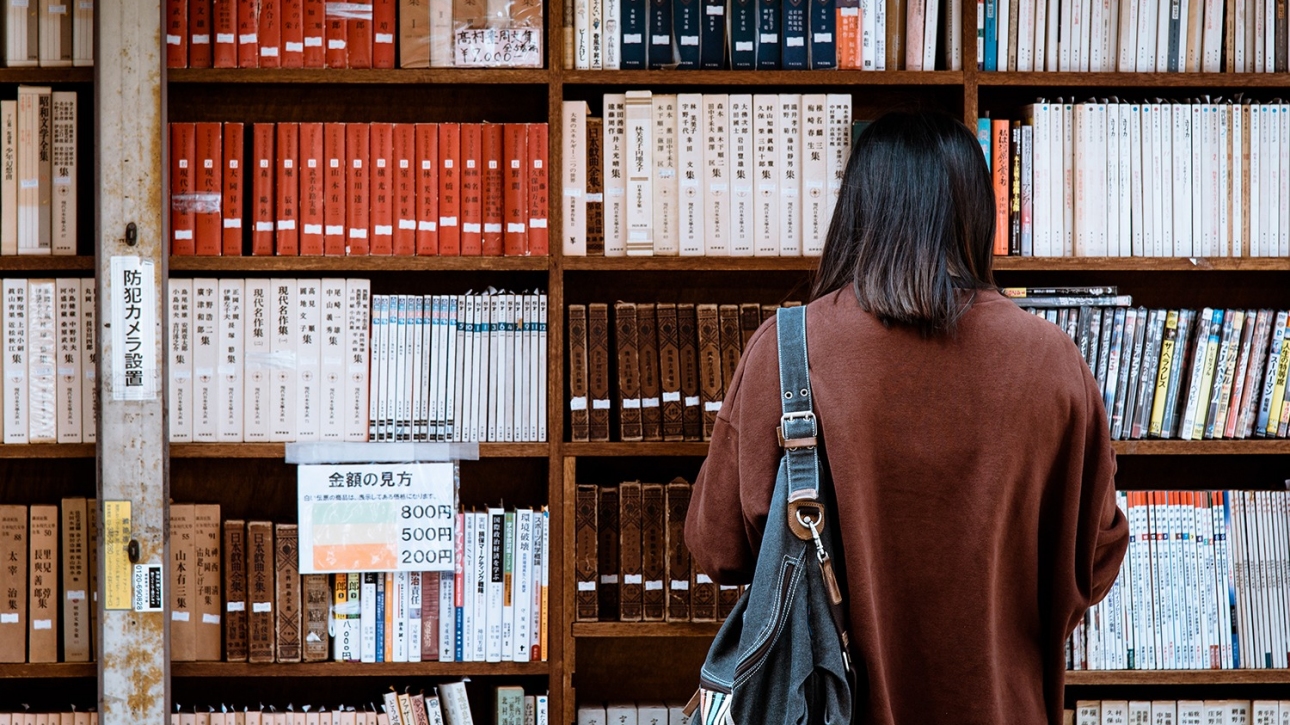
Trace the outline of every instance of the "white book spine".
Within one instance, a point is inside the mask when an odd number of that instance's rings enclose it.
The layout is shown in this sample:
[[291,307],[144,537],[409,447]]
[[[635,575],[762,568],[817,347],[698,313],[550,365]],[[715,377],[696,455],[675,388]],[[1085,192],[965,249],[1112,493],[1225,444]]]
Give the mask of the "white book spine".
[[463,661],[476,661],[475,648],[475,602],[477,594],[478,566],[476,541],[478,537],[478,518],[475,512],[471,511],[463,513],[464,542],[463,549],[463,590],[461,596],[462,604]]
[[728,135],[730,131],[729,112],[729,97],[724,94],[704,94],[702,99],[703,169],[703,195],[705,232],[704,239],[706,256],[730,256],[732,252],[731,239],[731,192],[729,174],[730,164]]
[[829,225],[827,183],[828,177],[827,96],[823,94],[807,94],[802,96],[801,137],[802,163],[802,201],[803,209],[802,240],[802,253],[807,256],[816,256],[822,253]]
[[56,407],[57,413],[56,434],[58,443],[82,443],[81,368],[81,343],[80,301],[81,281],[75,278],[56,279],[56,333],[57,337],[56,360]]
[[77,136],[77,100],[75,92],[61,91],[52,93],[52,142],[50,146],[52,166],[52,213],[51,250],[53,255],[75,255],[77,244],[77,203],[76,180],[78,163],[76,150]]
[[201,278],[193,280],[193,348],[193,397],[192,402],[193,440],[200,442],[214,442],[218,440],[219,423],[218,406],[218,386],[216,375],[219,351],[219,297],[218,280],[213,278]]
[[580,101],[563,101],[563,153],[562,194],[564,209],[564,229],[563,252],[565,256],[586,256],[587,230],[586,198],[586,131],[587,103]]
[[[405,595],[407,603],[405,608],[407,638],[407,662],[422,662],[421,654],[423,632],[422,625],[422,611],[423,605],[422,590],[422,572],[400,572],[406,576]],[[424,606],[431,606],[428,602]]]
[[245,441],[260,442],[269,441],[269,393],[271,385],[271,345],[270,341],[271,289],[271,280],[260,278],[245,279],[243,298],[244,321],[243,364],[243,437]]
[[1249,179],[1247,204],[1248,226],[1248,242],[1251,256],[1264,256],[1262,237],[1262,208],[1261,177],[1262,173],[1261,152],[1262,120],[1261,105],[1246,105],[1244,115],[1248,123],[1247,129],[1249,154],[1249,168],[1247,174]]
[[82,443],[95,443],[97,438],[98,400],[97,371],[97,342],[96,282],[95,278],[82,278],[81,283],[81,306],[80,311],[82,327],[81,341],[82,349],[80,358],[82,367],[81,379],[82,385],[81,399],[82,419]]
[[28,357],[29,413],[28,437],[30,443],[56,443],[56,368],[57,350],[55,281],[51,279],[28,279],[28,330],[27,335]]
[[1142,4],[1131,0],[1117,0],[1119,8],[1117,56],[1117,70],[1121,72],[1137,72],[1137,42],[1138,16]]
[[741,257],[752,256],[754,248],[754,235],[753,214],[755,195],[753,153],[753,97],[748,94],[731,94],[729,98],[729,172],[730,196],[729,255]]
[[441,417],[448,418],[445,428],[445,438],[459,441],[462,424],[460,412],[462,408],[459,400],[463,398],[462,388],[465,374],[462,368],[464,355],[465,326],[463,320],[466,313],[465,296],[450,296],[445,300],[446,310],[446,319],[441,335],[440,373],[436,377],[436,383],[443,391],[442,410]]
[[655,201],[653,178],[654,172],[652,134],[652,94],[648,91],[631,91],[626,94],[625,109],[625,175],[627,184],[626,207],[626,229],[627,233],[626,250],[628,256],[651,256],[654,251],[653,205]]
[[218,400],[216,407],[217,413],[217,438],[222,441],[238,442],[244,440],[244,410],[245,326],[244,319],[245,281],[241,279],[220,279],[218,283],[218,299],[219,311],[217,329],[216,389]]
[[654,236],[653,241],[653,253],[662,256],[676,256],[679,252],[678,190],[677,167],[677,133],[676,126],[678,97],[674,94],[658,94],[651,97],[653,156],[653,199],[652,203]]
[[1171,16],[1174,9],[1172,0],[1161,0],[1159,7],[1155,15],[1157,25],[1154,35],[1156,40],[1155,55],[1155,72],[1163,72],[1168,71],[1170,27]]
[[517,662],[525,662],[530,661],[532,593],[533,586],[532,575],[533,549],[533,511],[529,509],[520,509],[515,512],[515,545],[513,557],[512,597],[514,610],[513,617],[514,625],[512,659]]
[[778,252],[779,256],[802,256],[802,170],[801,99],[800,94],[780,94],[775,144],[777,152],[779,199],[779,239]]
[[295,409],[296,441],[317,441],[321,436],[322,402],[320,376],[321,352],[321,300],[320,295],[322,283],[320,279],[297,279],[295,312],[293,322],[296,350],[296,374]]
[[1264,56],[1264,72],[1271,73],[1275,72],[1275,57],[1276,35],[1275,31],[1276,15],[1276,4],[1274,0],[1264,0],[1263,9],[1265,20],[1265,29],[1261,36],[1263,40]]
[[[862,23],[866,21],[868,17],[872,14],[874,24],[873,37],[873,70],[886,70],[886,47],[887,19],[885,2],[874,2],[873,11],[862,16]],[[958,53],[953,57],[958,58]],[[951,0],[957,3],[958,0]]]
[[1023,163],[1029,162],[1031,168],[1032,188],[1032,247],[1034,256],[1041,257],[1051,256],[1051,195],[1049,191],[1050,148],[1050,136],[1049,103],[1039,102],[1028,108],[1032,128],[1032,153]]
[[1132,239],[1131,248],[1133,256],[1150,256],[1151,252],[1150,238],[1146,231],[1146,226],[1150,213],[1146,205],[1149,194],[1144,198],[1143,184],[1149,151],[1144,149],[1142,106],[1131,103],[1128,107],[1129,119],[1129,127],[1130,200]]
[[487,346],[488,353],[487,396],[484,401],[481,423],[485,432],[481,440],[489,442],[502,442],[501,421],[502,405],[501,397],[505,358],[504,336],[506,323],[504,296],[498,292],[488,296],[485,303],[488,309]]
[[18,104],[16,100],[0,100],[0,255],[16,255],[18,251],[18,200],[19,178],[18,161],[19,157],[18,140]]
[[[1177,244],[1175,233],[1175,210],[1179,205],[1186,206],[1188,197],[1181,194],[1182,190],[1174,184],[1173,169],[1175,165],[1175,157],[1182,154],[1182,146],[1174,146],[1173,104],[1163,102],[1160,106],[1160,135],[1157,139],[1161,157],[1161,179],[1162,211],[1162,242]],[[1161,256],[1171,256],[1177,253],[1174,247],[1164,246]]]
[[376,579],[382,574],[368,572],[360,575],[362,579],[360,601],[360,644],[361,662],[373,664],[376,660],[376,621],[378,614],[376,608]]
[[191,279],[170,279],[169,284],[169,328],[168,332],[169,366],[168,416],[170,442],[191,442],[193,434],[193,338],[192,301],[193,285]]
[[1138,22],[1135,33],[1137,41],[1136,66],[1136,72],[1152,72],[1156,70],[1155,63],[1155,56],[1157,25],[1156,20],[1158,9],[1158,1],[1140,3],[1137,15]]
[[[996,68],[1000,71],[1013,71],[1017,68],[1010,68],[1008,63],[1009,49],[1010,27],[1012,19],[1010,15],[1010,2],[1003,0],[996,3],[996,9],[995,13],[996,21],[997,37],[1001,42],[996,42]],[[937,2],[927,2],[925,12],[930,13]],[[924,55],[924,70],[933,70],[934,66],[928,65],[926,55]],[[936,36],[934,32],[930,41],[934,44]],[[927,43],[928,39],[925,33],[923,42]]]
[[[398,571],[392,573],[387,582],[387,588],[386,597],[392,601],[389,607],[391,615],[385,636],[391,639],[391,662],[404,663],[408,662],[407,633],[407,572]],[[392,716],[391,725],[394,723]]]
[[[423,600],[423,606],[437,606],[439,613],[438,626],[439,660],[443,662],[450,662],[456,660],[456,641],[459,634],[455,602],[455,591],[456,583],[452,572],[440,572],[437,603]],[[459,526],[458,531],[462,530]]]
[[1064,104],[1062,108],[1063,121],[1062,152],[1061,157],[1064,163],[1063,218],[1062,226],[1063,240],[1063,256],[1075,256],[1075,186],[1074,182],[1075,162],[1075,104]]
[[850,157],[851,145],[852,110],[852,97],[848,94],[828,94],[826,98],[827,110],[827,198],[826,215],[830,225],[840,194],[846,166]]
[[1276,156],[1279,166],[1276,178],[1278,182],[1279,202],[1277,207],[1279,213],[1277,257],[1290,257],[1290,209],[1286,209],[1290,204],[1290,159],[1286,158],[1287,148],[1290,144],[1290,104],[1275,104],[1279,132],[1275,142]]
[[490,583],[490,560],[489,553],[491,545],[490,524],[490,513],[486,510],[474,514],[476,519],[475,536],[475,558],[473,610],[474,626],[474,661],[483,662],[487,660],[488,647],[489,607],[488,602]]
[[[1165,154],[1162,147],[1166,142],[1163,129],[1165,125],[1162,110],[1162,104],[1143,104],[1144,115],[1149,112],[1151,148],[1151,202],[1152,218],[1150,222],[1154,256],[1166,256],[1165,243],[1169,240],[1168,231],[1165,225],[1165,214],[1164,203],[1166,198],[1171,198],[1172,184],[1167,191],[1161,188],[1165,180],[1170,178],[1165,175]],[[1146,118],[1144,118],[1144,137],[1146,134]],[[1148,182],[1144,178],[1144,186]]]
[[604,256],[624,256],[626,252],[626,220],[625,131],[625,94],[604,94],[604,104],[602,158],[603,176],[603,218]]
[[1243,189],[1245,177],[1245,162],[1243,149],[1245,138],[1245,132],[1243,106],[1239,104],[1228,104],[1225,109],[1228,118],[1227,157],[1227,179],[1223,185],[1224,207],[1227,211],[1229,255],[1234,257],[1247,256],[1244,231],[1246,209]]
[[[622,36],[621,7],[619,0],[605,0],[602,4],[600,23],[603,30],[600,43],[601,47],[600,66],[606,70],[616,70],[621,68],[621,46],[624,40]],[[591,0],[594,14],[594,8],[595,0]],[[593,56],[593,65],[595,60]]]
[[878,0],[859,0],[860,30],[860,70],[875,70],[875,41],[877,32],[875,15],[873,9],[875,5],[880,4]]
[[[453,37],[454,33],[453,10],[451,0],[429,0],[429,28],[430,50],[430,66],[435,68],[444,67],[452,67],[454,63],[453,53],[454,49]],[[332,39],[327,42],[337,42]]]
[[416,441],[427,440],[426,428],[427,422],[422,412],[428,410],[426,399],[429,394],[429,382],[424,370],[428,365],[425,354],[425,338],[426,318],[431,312],[426,310],[427,299],[420,295],[411,295],[408,299],[409,308],[407,337],[408,395],[406,418],[409,440]]
[[67,0],[39,0],[39,64],[43,67],[64,67],[72,65],[73,13],[69,11]]
[[1085,0],[1088,10],[1088,28],[1089,38],[1083,57],[1083,71],[1100,71],[1103,60],[1102,35],[1102,29],[1105,18],[1103,0]]
[[329,278],[321,280],[321,311],[320,368],[319,377],[321,389],[320,422],[320,436],[322,440],[341,441],[345,436],[344,396],[345,384],[345,330],[346,286],[344,278]]
[[536,441],[547,442],[547,412],[548,358],[547,354],[548,344],[548,296],[544,293],[538,296],[537,361],[538,376],[537,380],[538,402],[537,431]]
[[1279,135],[1275,104],[1263,104],[1259,109],[1261,127],[1260,152],[1261,175],[1260,196],[1260,231],[1262,248],[1264,256],[1277,256],[1278,240],[1277,230],[1279,217],[1276,205],[1278,196],[1278,180],[1280,172]]
[[17,104],[17,127],[18,131],[17,158],[18,185],[17,196],[17,214],[18,254],[50,254],[48,239],[41,236],[41,181],[40,136],[42,132],[41,111],[41,96],[53,92],[46,87],[19,86]]
[[754,208],[754,227],[755,231],[754,252],[756,256],[778,256],[780,252],[779,236],[780,232],[780,197],[779,182],[781,175],[778,168],[779,160],[777,150],[779,114],[779,100],[777,95],[769,94],[754,95],[754,151],[756,179],[756,200]]
[[500,391],[501,441],[506,442],[514,442],[516,417],[514,390],[517,376],[518,362],[517,337],[516,333],[519,322],[519,312],[518,295],[510,294],[504,296],[504,305],[505,323],[503,328],[502,385]]
[[1187,257],[1196,254],[1206,254],[1211,241],[1210,228],[1201,195],[1205,189],[1203,181],[1209,168],[1209,160],[1205,150],[1205,107],[1201,104],[1174,104],[1172,131],[1174,141],[1173,206],[1174,255]]
[[1131,137],[1132,130],[1131,125],[1137,122],[1131,115],[1129,104],[1115,104],[1114,107],[1118,113],[1118,149],[1116,155],[1119,179],[1117,200],[1118,206],[1118,256],[1128,257],[1133,255],[1133,236],[1131,203],[1132,183],[1132,157],[1133,151]]
[[1071,118],[1073,125],[1072,135],[1073,143],[1072,178],[1071,189],[1073,194],[1074,250],[1075,256],[1095,256],[1092,245],[1092,226],[1091,221],[1092,191],[1090,187],[1091,167],[1093,163],[1092,142],[1092,114],[1094,103],[1075,104]]
[[1120,184],[1120,163],[1123,153],[1120,148],[1120,122],[1119,103],[1099,104],[1099,109],[1103,119],[1101,125],[1106,135],[1101,158],[1103,171],[1103,198],[1105,205],[1105,213],[1102,225],[1104,233],[1103,252],[1105,256],[1118,256],[1120,252],[1120,208],[1122,198]]
[[590,55],[589,66],[590,70],[598,70],[605,69],[604,58],[604,53],[606,42],[606,35],[604,25],[604,19],[607,10],[611,12],[616,12],[611,6],[615,4],[614,0],[604,0],[604,2],[598,2],[591,0],[589,4],[589,35],[588,46]]
[[[703,149],[700,128],[702,109],[702,96],[698,94],[677,94],[677,119],[676,164],[678,172],[678,233],[679,255],[684,256],[701,256],[704,252],[704,211],[702,187],[703,167]],[[606,249],[609,245],[608,240],[610,225],[609,173],[605,173],[606,200],[605,205]],[[606,95],[605,142],[606,158],[611,153],[609,143],[610,124],[608,99]],[[733,97],[732,99],[731,122],[733,135],[733,127],[736,122]]]
[[1038,0],[1021,0],[1018,5],[1019,13],[1016,19],[1018,26],[1017,59],[1016,71],[1023,72],[1029,72],[1034,70],[1034,40],[1035,16],[1038,4]]
[[590,9],[591,0],[573,0],[574,14],[574,70],[591,70],[590,42],[591,37],[590,24],[591,20]]
[[296,338],[294,326],[297,292],[296,280],[275,278],[271,281],[269,314],[270,358],[270,440],[284,442],[294,441],[296,432]]
[[345,334],[346,364],[344,396],[345,441],[364,441],[368,439],[369,427],[369,384],[371,308],[370,279],[346,279],[346,329]]
[[31,0],[6,0],[5,7],[6,12],[5,23],[6,42],[5,47],[6,67],[33,67],[39,64],[38,53],[38,40],[35,36],[38,28],[38,3]]

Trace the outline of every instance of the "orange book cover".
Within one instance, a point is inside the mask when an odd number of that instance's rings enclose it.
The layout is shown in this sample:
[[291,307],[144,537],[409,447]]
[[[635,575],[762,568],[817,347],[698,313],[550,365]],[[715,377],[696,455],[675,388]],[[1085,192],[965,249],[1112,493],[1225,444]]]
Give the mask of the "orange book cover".
[[324,138],[325,184],[323,211],[324,234],[323,253],[329,256],[345,256],[347,192],[347,179],[348,155],[346,149],[346,123],[325,123],[323,132]]
[[839,69],[847,70],[858,69],[860,66],[857,52],[859,45],[857,41],[861,27],[860,9],[857,2],[852,2],[845,8],[839,2],[836,11],[837,43],[837,61]]
[[213,0],[212,7],[212,65],[216,68],[230,68],[237,67],[237,14],[238,0]]
[[348,194],[346,208],[346,255],[351,256],[365,256],[369,254],[370,201],[369,160],[369,143],[370,129],[368,124],[358,123],[346,124],[346,145],[348,158],[347,177]]
[[244,177],[244,124],[239,122],[224,123],[223,138],[222,211],[222,255],[227,256],[242,256],[244,197],[245,192]]
[[396,0],[372,0],[372,20],[373,44],[371,64],[373,68],[390,69],[395,68],[395,36],[398,32],[396,14]]
[[281,16],[281,67],[288,68],[298,68],[303,67],[304,48],[304,17],[303,0],[279,0]]
[[438,177],[439,159],[438,145],[439,133],[437,124],[420,123],[415,125],[415,153],[417,168],[416,191],[416,217],[417,221],[416,242],[416,254],[426,256],[437,255],[439,251],[438,233],[439,211],[439,181]]
[[504,163],[504,253],[508,256],[524,255],[527,245],[527,225],[529,214],[527,206],[529,162],[527,149],[528,139],[528,128],[526,124],[505,124]]
[[394,213],[393,254],[400,256],[411,256],[416,254],[416,199],[417,171],[415,167],[416,161],[416,127],[412,124],[401,123],[394,126],[393,133]]
[[274,210],[275,195],[274,152],[275,130],[273,123],[255,123],[252,130],[253,150],[252,209],[252,254],[258,256],[270,256],[274,254]]
[[354,10],[353,14],[347,21],[347,52],[348,68],[372,68],[373,39],[372,26],[372,4],[370,0],[366,3],[356,3],[352,5]]
[[382,615],[384,622],[384,662],[393,662],[393,641],[395,637],[395,632],[393,624],[394,602],[394,574],[389,571],[381,575],[384,579],[384,611]]
[[304,122],[299,124],[299,206],[300,244],[299,251],[301,256],[319,256],[323,254],[324,240],[323,224],[324,174],[324,153],[323,124],[316,122]]
[[259,49],[258,44],[259,22],[259,0],[238,0],[237,9],[237,49],[238,67],[247,68],[254,68],[259,67]]
[[528,242],[525,254],[537,256],[547,256],[549,252],[548,217],[549,212],[548,143],[548,125],[544,123],[528,124],[528,148],[531,167],[528,179],[529,188],[528,201],[529,220],[528,225]]
[[325,8],[325,50],[324,55],[326,68],[346,68],[348,64],[347,37],[348,33],[348,21],[342,16],[331,8]]
[[195,254],[193,201],[195,180],[193,169],[195,154],[195,126],[191,123],[171,123],[171,202],[170,206],[171,256],[189,256]]
[[460,251],[461,256],[479,256],[482,252],[482,229],[483,217],[482,194],[483,175],[482,170],[482,123],[461,124],[460,131],[460,202],[460,222],[461,226]]
[[303,68],[325,68],[325,37],[326,33],[325,22],[325,0],[303,0],[303,21],[304,31]]
[[259,66],[265,68],[276,68],[281,66],[282,12],[284,0],[259,0],[259,28],[258,32],[259,52]]
[[393,123],[371,123],[370,128],[370,178],[371,216],[369,225],[371,233],[370,242],[370,254],[377,256],[390,256],[393,252],[392,247],[394,218],[393,199],[394,190],[393,147]]
[[503,251],[504,188],[506,176],[503,168],[504,160],[504,128],[502,124],[489,124],[481,125],[482,186],[481,203],[483,215],[482,254],[489,256],[501,256]]
[[461,125],[454,123],[440,123],[438,128],[439,176],[439,197],[438,254],[448,256],[459,256],[461,252],[461,237],[460,220],[462,193],[460,177]]
[[[186,0],[166,0],[165,7],[166,16],[165,25],[165,34],[166,62],[168,68],[185,68],[188,61],[188,10]],[[36,20],[28,21],[34,24]]]
[[195,123],[194,241],[196,254],[204,256],[220,256],[222,247],[221,219],[223,152],[221,123],[216,122]]
[[298,166],[299,144],[299,127],[297,123],[277,123],[276,146],[277,163],[276,168],[276,254],[280,256],[299,256],[299,230],[298,223],[300,184]]
[[211,68],[213,63],[212,52],[212,0],[188,0],[188,27],[189,33],[188,68]]
[[1010,166],[1009,160],[1010,130],[1009,120],[991,120],[992,158],[992,171],[996,212],[996,225],[993,251],[995,255],[1007,255],[1009,238]]

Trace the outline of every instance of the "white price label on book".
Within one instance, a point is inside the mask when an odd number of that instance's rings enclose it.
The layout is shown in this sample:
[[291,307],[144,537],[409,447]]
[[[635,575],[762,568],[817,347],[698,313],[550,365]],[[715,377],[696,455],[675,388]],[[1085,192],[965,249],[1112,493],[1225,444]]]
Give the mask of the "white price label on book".
[[542,67],[541,28],[515,28],[462,29],[455,33],[455,65],[459,67]]
[[298,513],[300,568],[302,574],[340,573],[358,571],[452,571],[456,528],[456,485],[455,464],[450,463],[397,463],[350,465],[302,465],[298,467]]

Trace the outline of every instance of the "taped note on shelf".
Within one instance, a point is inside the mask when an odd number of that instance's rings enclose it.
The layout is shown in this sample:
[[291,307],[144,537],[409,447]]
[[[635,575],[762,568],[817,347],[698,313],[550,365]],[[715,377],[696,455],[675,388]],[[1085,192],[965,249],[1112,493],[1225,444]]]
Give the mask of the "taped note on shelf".
[[129,543],[131,539],[132,523],[131,502],[127,500],[105,500],[103,506],[104,556],[104,576],[105,610],[129,610],[132,606],[132,567],[129,557]]
[[513,28],[475,28],[458,30],[455,34],[455,66],[460,67],[520,67],[539,68],[542,63],[542,27],[517,27]]
[[112,355],[112,399],[118,401],[148,401],[157,399],[159,385],[158,350],[156,343],[157,305],[155,266],[152,261],[129,255],[112,256],[109,305],[111,309]]

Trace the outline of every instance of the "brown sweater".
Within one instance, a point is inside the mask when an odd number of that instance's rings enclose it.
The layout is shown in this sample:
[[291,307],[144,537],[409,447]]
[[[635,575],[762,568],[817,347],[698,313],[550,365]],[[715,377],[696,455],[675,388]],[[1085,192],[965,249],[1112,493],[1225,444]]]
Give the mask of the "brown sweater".
[[[1114,583],[1127,543],[1127,524],[1114,502],[1115,461],[1098,386],[1071,340],[1054,325],[1024,312],[997,292],[981,292],[953,338],[926,339],[906,327],[887,328],[861,309],[849,288],[809,304],[807,319],[810,375],[841,522],[853,652],[861,664],[855,722],[868,724],[981,723],[1062,723],[1065,640],[1088,607],[1100,600]],[[776,329],[772,319],[751,338],[717,420],[707,460],[698,476],[686,526],[686,540],[696,562],[721,584],[750,582],[780,458],[776,435],[779,413]]]

